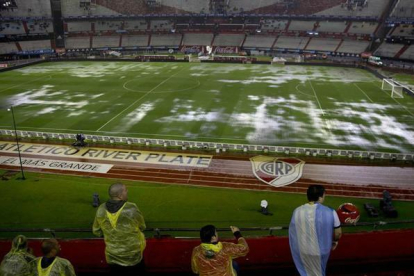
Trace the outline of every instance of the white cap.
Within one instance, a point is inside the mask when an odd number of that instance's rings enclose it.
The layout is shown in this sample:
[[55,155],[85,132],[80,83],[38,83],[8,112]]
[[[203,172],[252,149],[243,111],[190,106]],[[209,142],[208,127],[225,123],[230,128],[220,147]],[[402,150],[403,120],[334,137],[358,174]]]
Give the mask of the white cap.
[[266,208],[268,206],[268,202],[266,200],[262,200],[260,205],[262,206],[260,207]]

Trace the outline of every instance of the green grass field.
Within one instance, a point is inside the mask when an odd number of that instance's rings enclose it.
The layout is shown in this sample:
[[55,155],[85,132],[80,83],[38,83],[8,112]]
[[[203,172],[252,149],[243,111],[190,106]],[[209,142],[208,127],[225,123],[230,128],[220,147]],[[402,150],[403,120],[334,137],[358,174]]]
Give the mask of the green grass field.
[[365,70],[348,68],[223,64],[104,62],[53,62],[23,68],[0,74],[0,128],[12,129],[11,115],[6,110],[7,106],[14,105],[18,129],[36,131],[68,133],[84,132],[90,134],[216,142],[241,143],[322,148],[336,148],[404,152],[414,152],[414,97],[405,96],[402,100],[391,98],[390,92],[381,90],[381,81]]
[[[306,195],[283,193],[225,189],[159,184],[127,181],[122,181],[128,186],[129,194],[129,200],[136,203],[144,215],[148,228],[199,228],[207,224],[212,223],[219,227],[227,227],[232,224],[241,227],[259,227],[288,226],[293,210],[300,205],[306,203]],[[0,207],[1,228],[49,228],[53,229],[66,228],[79,228],[90,229],[95,215],[96,209],[92,207],[92,194],[96,192],[100,195],[101,203],[108,199],[107,190],[113,180],[94,178],[32,173],[26,173],[27,180],[16,180],[18,174],[7,180],[0,180],[0,189],[2,196]],[[336,208],[341,204],[350,201],[359,207],[361,214],[360,222],[391,221],[413,219],[414,202],[394,201],[394,205],[399,213],[399,219],[387,219],[382,216],[375,218],[369,218],[363,210],[363,203],[368,202],[378,207],[378,200],[354,199],[328,196],[324,204],[331,207]],[[259,213],[261,199],[266,199],[269,203],[269,208],[274,216],[265,216]],[[81,234],[58,233],[59,237],[92,237],[91,233]],[[371,226],[346,228],[346,232],[373,230]],[[380,229],[412,227],[412,224],[383,225]],[[267,235],[266,231],[245,233],[247,235]],[[180,236],[197,236],[198,233],[173,233]],[[12,236],[16,233],[0,233],[0,237]],[[27,236],[46,236],[41,233],[28,233]],[[277,231],[275,235],[285,235],[286,231]],[[6,173],[0,169],[0,175]]]

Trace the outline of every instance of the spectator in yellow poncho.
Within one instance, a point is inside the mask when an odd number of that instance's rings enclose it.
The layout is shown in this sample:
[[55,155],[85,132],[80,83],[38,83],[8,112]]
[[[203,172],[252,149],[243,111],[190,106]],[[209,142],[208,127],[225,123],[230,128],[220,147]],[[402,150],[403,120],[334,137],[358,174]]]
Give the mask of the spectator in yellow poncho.
[[32,262],[33,270],[35,276],[76,276],[74,269],[71,263],[67,259],[61,258],[57,256],[61,250],[59,243],[56,239],[49,239],[42,242],[41,249],[44,256],[38,258]]
[[14,239],[12,243],[12,247],[9,253],[5,255],[3,260],[0,266],[0,276],[27,276],[32,275],[32,270],[30,262],[36,258],[28,251],[28,243],[26,237],[22,235],[17,235]]
[[110,266],[111,274],[116,275],[128,275],[132,274],[137,275],[142,268],[141,262],[143,257],[143,253],[146,244],[145,237],[143,233],[146,227],[143,216],[140,211],[134,203],[127,202],[128,198],[128,191],[125,185],[120,183],[110,185],[109,192],[110,199],[98,208],[93,226],[93,233],[98,236],[103,236],[106,246],[105,253],[107,262]]

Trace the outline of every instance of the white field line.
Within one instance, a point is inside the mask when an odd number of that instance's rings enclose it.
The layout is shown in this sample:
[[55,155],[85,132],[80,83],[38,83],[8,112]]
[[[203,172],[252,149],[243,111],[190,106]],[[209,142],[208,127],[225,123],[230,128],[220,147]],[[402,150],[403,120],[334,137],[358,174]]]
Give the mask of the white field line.
[[373,103],[374,103],[370,97],[355,83],[354,84],[367,98]]
[[134,105],[143,98],[159,87],[166,82],[176,75],[181,72],[184,68],[183,68],[176,73],[172,75],[171,76],[160,83],[152,89],[139,98],[123,110],[120,112],[107,122],[98,129],[97,130],[97,131],[101,131],[100,130],[111,122],[118,117],[132,106]]
[[314,89],[312,84],[310,80],[309,81],[310,85],[314,93],[316,99],[319,105],[320,110],[322,111],[322,115],[325,116],[324,110],[323,110],[319,100],[316,93],[315,89]]
[[39,78],[26,82],[24,82],[14,86],[6,88],[7,89],[0,90],[0,92],[2,92],[13,88],[18,87],[22,85],[26,84],[40,80],[47,78],[49,78],[50,80],[51,76],[52,75],[50,75],[43,77]]
[[[394,98],[384,90],[383,90],[381,86],[379,86],[376,84],[375,85],[380,88],[381,92],[382,91],[392,98],[395,102],[406,110],[410,115],[414,117],[414,114],[409,111],[405,106],[400,103]],[[377,82],[373,82],[375,83]]]

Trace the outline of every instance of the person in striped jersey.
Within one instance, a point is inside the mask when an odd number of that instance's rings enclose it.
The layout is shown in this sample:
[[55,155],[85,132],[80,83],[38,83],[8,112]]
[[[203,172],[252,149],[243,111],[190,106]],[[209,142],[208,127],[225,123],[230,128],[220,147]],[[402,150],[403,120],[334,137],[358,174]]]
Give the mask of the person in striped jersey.
[[295,209],[289,227],[289,242],[293,259],[296,267],[301,276],[322,276],[326,275],[326,268],[331,250],[335,250],[342,234],[341,225],[336,211],[323,205],[325,197],[325,188],[321,185],[312,185],[308,187],[307,196],[309,202]]

